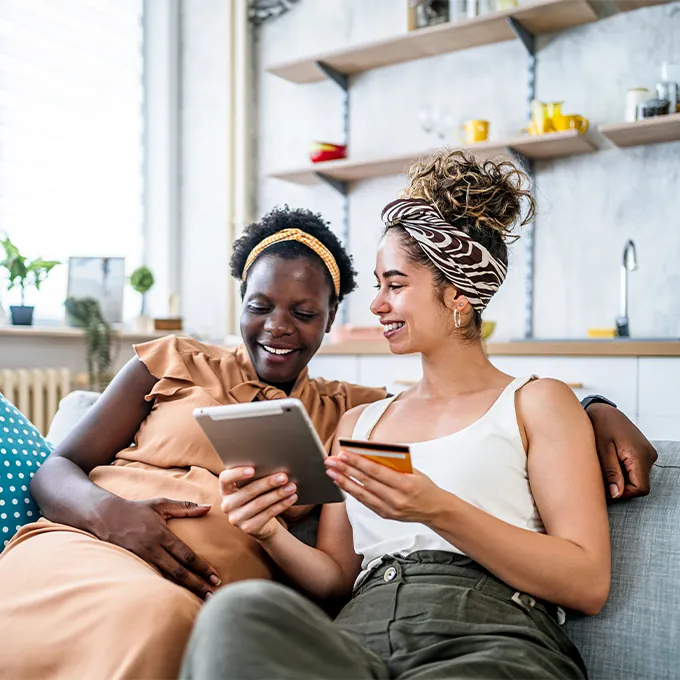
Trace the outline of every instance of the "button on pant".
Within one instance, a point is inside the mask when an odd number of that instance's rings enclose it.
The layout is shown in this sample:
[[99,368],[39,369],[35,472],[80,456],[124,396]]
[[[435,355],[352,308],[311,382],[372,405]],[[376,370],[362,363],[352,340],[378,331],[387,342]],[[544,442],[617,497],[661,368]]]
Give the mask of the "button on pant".
[[475,678],[561,679],[587,677],[580,655],[551,614],[554,608],[514,590],[466,557],[438,551],[422,551],[406,557],[388,557],[368,574],[356,589],[353,597],[334,622],[310,601],[286,587],[266,581],[240,582],[222,589],[204,608],[195,627],[181,674],[184,680],[288,678],[321,679],[374,678],[378,679]]

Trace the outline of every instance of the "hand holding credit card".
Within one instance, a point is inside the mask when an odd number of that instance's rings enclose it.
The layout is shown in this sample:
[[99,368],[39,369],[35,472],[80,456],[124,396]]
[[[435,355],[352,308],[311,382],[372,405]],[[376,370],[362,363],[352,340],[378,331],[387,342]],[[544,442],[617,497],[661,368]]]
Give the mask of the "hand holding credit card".
[[413,470],[411,462],[409,446],[368,441],[363,441],[340,438],[338,441],[341,451],[344,452],[363,456],[375,462],[402,473],[412,473]]

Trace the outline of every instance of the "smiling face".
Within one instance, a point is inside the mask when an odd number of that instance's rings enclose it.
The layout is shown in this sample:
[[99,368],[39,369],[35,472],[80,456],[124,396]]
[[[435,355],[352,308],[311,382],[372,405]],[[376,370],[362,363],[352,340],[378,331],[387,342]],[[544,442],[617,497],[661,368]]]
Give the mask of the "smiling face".
[[451,336],[453,328],[453,310],[455,291],[451,286],[444,291],[444,302],[439,298],[432,273],[428,268],[412,263],[402,245],[402,237],[396,229],[390,229],[383,238],[378,249],[375,274],[377,279],[378,292],[371,305],[371,310],[379,319],[384,328],[384,334],[389,342],[391,353],[404,354],[420,352],[429,354]]
[[332,290],[321,264],[317,266],[307,258],[286,259],[265,255],[256,260],[248,272],[246,289],[244,294],[240,324],[242,336],[257,375],[264,381],[273,385],[283,386],[291,384],[305,368],[318,349],[325,334],[330,330],[338,306],[330,303]]

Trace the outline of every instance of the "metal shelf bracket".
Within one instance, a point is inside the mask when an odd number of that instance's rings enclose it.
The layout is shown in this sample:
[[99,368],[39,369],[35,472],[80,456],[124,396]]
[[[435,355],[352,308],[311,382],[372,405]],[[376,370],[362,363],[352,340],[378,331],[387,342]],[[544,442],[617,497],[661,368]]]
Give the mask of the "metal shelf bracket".
[[349,76],[338,71],[331,66],[322,61],[317,61],[316,66],[327,76],[331,79],[345,92],[347,92],[349,88]]
[[325,183],[331,187],[344,197],[348,196],[349,187],[348,186],[348,182],[342,181],[329,176],[321,172],[314,172],[315,176]]

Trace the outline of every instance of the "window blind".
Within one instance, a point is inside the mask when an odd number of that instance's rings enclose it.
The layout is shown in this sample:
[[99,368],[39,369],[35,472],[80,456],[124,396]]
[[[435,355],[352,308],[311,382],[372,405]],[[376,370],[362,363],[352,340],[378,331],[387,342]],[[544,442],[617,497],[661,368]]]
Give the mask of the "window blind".
[[[35,305],[36,320],[63,320],[69,256],[125,257],[127,274],[142,262],[143,248],[143,0],[0,0],[0,232],[6,233],[27,256],[61,260],[64,264],[54,269],[40,291],[28,293],[26,303]],[[137,295],[127,290],[125,312],[128,319],[140,310]],[[5,292],[4,280],[0,292],[5,306],[18,303],[18,294]]]

